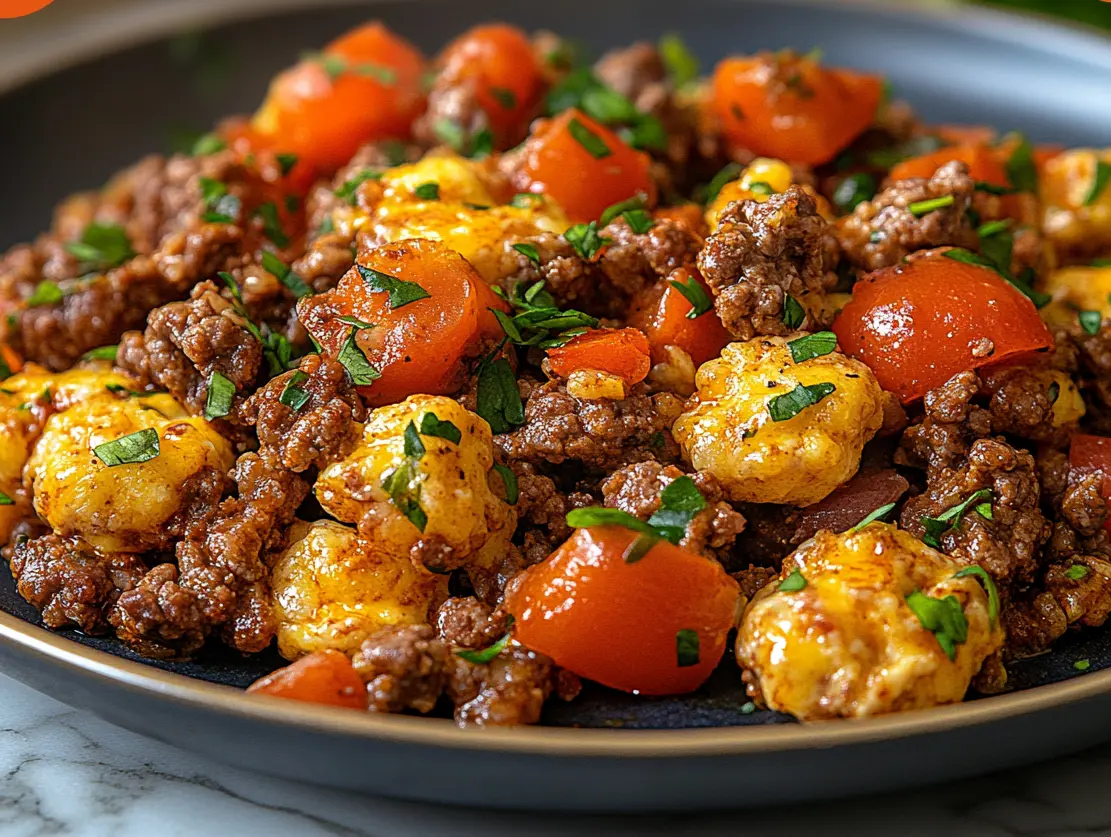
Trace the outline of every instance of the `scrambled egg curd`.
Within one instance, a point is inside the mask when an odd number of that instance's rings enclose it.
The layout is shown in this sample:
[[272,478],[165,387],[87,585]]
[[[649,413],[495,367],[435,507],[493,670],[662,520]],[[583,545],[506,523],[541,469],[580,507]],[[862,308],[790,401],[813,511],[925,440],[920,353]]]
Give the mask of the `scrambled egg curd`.
[[1003,637],[996,606],[974,573],[961,574],[962,565],[891,525],[874,523],[854,532],[820,532],[785,560],[779,581],[759,590],[744,612],[736,643],[737,662],[754,676],[760,693],[768,707],[808,720],[865,716],[961,701],[984,660],[1002,646]]
[[720,357],[703,364],[696,376],[697,390],[672,428],[688,462],[697,470],[713,473],[730,500],[761,503],[783,503],[804,506],[820,501],[857,471],[863,446],[881,427],[885,394],[866,365],[832,350],[835,339],[828,333],[787,338],[765,337],[726,346]]

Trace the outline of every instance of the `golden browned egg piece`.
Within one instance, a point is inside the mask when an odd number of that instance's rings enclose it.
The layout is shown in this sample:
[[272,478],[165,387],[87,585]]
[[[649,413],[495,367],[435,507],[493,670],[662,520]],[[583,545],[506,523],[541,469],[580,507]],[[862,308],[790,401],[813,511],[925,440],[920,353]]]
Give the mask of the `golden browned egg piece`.
[[[1111,166],[1111,149],[1078,148],[1069,150],[1048,159],[1039,170],[1038,193],[1043,208],[1042,227],[1044,234],[1061,261],[1075,261],[1111,252],[1111,183],[1098,177],[1099,166]],[[1103,300],[1091,308],[1103,308]]]
[[[744,611],[736,643],[737,662],[753,676],[768,707],[805,720],[860,717],[961,701],[983,660],[1001,647],[1004,636],[997,617],[992,623],[988,595],[975,576],[955,577],[963,566],[892,525],[875,522],[856,532],[837,534],[823,530],[785,559],[780,577],[759,591]],[[952,660],[943,647],[948,635],[928,630],[914,608],[966,623],[966,637],[951,644]]]
[[801,333],[788,338],[766,337],[726,345],[720,357],[701,365],[696,377],[697,390],[672,428],[688,462],[697,470],[712,472],[731,501],[807,505],[818,502],[856,473],[864,444],[872,438],[881,425],[886,395],[867,366],[836,351],[796,363],[787,342],[803,337]]
[[424,238],[442,242],[465,257],[487,281],[492,282],[499,278],[506,243],[547,232],[562,233],[571,225],[562,210],[552,202],[540,196],[531,197],[519,205],[501,205],[498,185],[493,183],[486,164],[448,153],[433,153],[415,163],[386,170],[379,182],[381,196],[369,216],[352,214],[354,226],[362,231],[364,245],[368,248],[412,238]]
[[122,396],[98,397],[75,404],[48,419],[28,461],[24,476],[31,489],[35,511],[61,536],[78,536],[101,551],[138,552],[164,547],[171,535],[166,525],[188,499],[188,482],[209,468],[225,473],[235,461],[231,445],[203,418],[191,416],[169,395],[131,396],[124,392]]
[[[494,470],[492,433],[487,423],[451,398],[416,394],[399,403],[376,408],[366,420],[362,441],[347,458],[326,468],[314,487],[318,501],[329,514],[344,522],[357,524],[361,535],[372,539],[393,554],[406,554],[419,540],[434,541],[444,546],[454,567],[473,560],[485,565],[488,555],[501,555],[515,527],[517,513],[490,487],[501,483]],[[458,441],[444,437],[453,433],[444,427],[438,435],[420,431],[440,423],[449,423],[458,433]],[[408,445],[405,434],[411,422],[413,427]],[[413,436],[420,447],[414,451]]]
[[272,600],[279,623],[277,634],[279,652],[291,661],[307,654],[332,649],[353,654],[369,634],[388,626],[428,623],[431,611],[447,597],[447,575],[436,575],[413,565],[407,553],[389,552],[382,544],[361,538],[355,530],[333,521],[296,522],[291,532],[291,543],[275,564],[271,576]]
[[129,378],[113,371],[105,364],[92,364],[58,373],[53,373],[34,364],[28,364],[23,370],[0,383],[0,496],[0,544],[10,540],[13,526],[30,513],[30,498],[24,482],[24,467],[31,455],[33,447],[49,416],[69,409],[75,405],[97,401],[111,403],[128,396],[137,384]]

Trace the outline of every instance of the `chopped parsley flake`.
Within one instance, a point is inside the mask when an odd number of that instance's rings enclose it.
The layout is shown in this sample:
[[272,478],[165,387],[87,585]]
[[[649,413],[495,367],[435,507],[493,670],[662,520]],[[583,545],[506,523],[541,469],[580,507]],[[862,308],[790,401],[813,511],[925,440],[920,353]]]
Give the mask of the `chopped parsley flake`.
[[371,291],[389,293],[389,306],[391,310],[396,310],[404,306],[422,299],[430,298],[431,294],[417,283],[400,279],[357,263],[356,267],[360,275]]
[[616,218],[631,210],[642,210],[646,205],[646,198],[641,192],[632,197],[611,205],[605,209],[598,220],[599,226],[604,228]]
[[782,581],[778,584],[778,592],[796,592],[806,588],[808,585],[808,581],[797,567]]
[[788,294],[785,298],[783,319],[785,324],[788,328],[795,329],[799,328],[805,320],[806,314],[802,307],[795,298]]
[[421,184],[415,187],[414,194],[418,199],[429,201],[440,199],[440,188],[437,182],[432,181]]
[[[974,508],[977,513],[990,520],[990,502],[992,498],[992,489],[984,488],[975,492],[963,502],[950,508],[935,518],[924,516],[919,519],[925,530],[922,541],[935,549],[942,549],[942,544],[940,539],[945,533],[958,528],[963,518],[970,508]],[[989,504],[987,510],[989,514],[985,515],[981,509],[986,500]]]
[[658,46],[659,53],[673,85],[677,88],[682,87],[698,79],[700,71],[699,60],[686,45],[680,35],[673,33],[667,33],[660,38]]
[[880,521],[895,508],[896,503],[892,502],[881,506],[871,512],[863,519],[848,530],[850,533],[858,531],[876,521]]
[[300,370],[295,370],[288,380],[279,396],[279,402],[295,411],[300,411],[310,399],[310,394],[298,386],[308,380],[308,375]]
[[422,435],[435,437],[444,439],[454,444],[459,444],[462,434],[458,427],[449,420],[441,420],[434,413],[428,412],[421,417],[419,432]]
[[213,371],[208,378],[206,403],[204,413],[204,419],[211,420],[226,416],[230,413],[236,391],[234,383],[218,371]]
[[568,126],[568,130],[577,143],[582,147],[595,159],[603,159],[611,155],[612,151],[600,137],[577,118],[572,118]]
[[206,133],[197,138],[192,147],[191,152],[192,157],[203,156],[213,154],[225,149],[227,145],[225,141],[217,135],[213,133]]
[[979,580],[988,596],[989,600],[989,620],[993,626],[997,621],[1000,609],[1000,598],[994,580],[990,574],[979,565],[971,565],[964,568],[955,574],[953,578],[961,578],[973,576]]
[[516,505],[519,497],[519,488],[516,474],[507,466],[495,463],[492,468],[501,477],[505,491],[507,504]]
[[1090,574],[1090,570],[1087,566],[1080,564],[1072,564],[1065,573],[1066,577],[1071,580],[1081,580],[1085,578]]
[[710,203],[715,200],[723,187],[728,183],[738,178],[743,170],[739,163],[731,162],[724,166],[714,177],[708,185],[705,200],[706,203]]
[[148,461],[158,456],[160,452],[159,436],[157,430],[148,428],[93,447],[93,452],[106,466],[111,467],[127,464],[136,464]]
[[796,364],[832,353],[837,347],[837,336],[832,332],[826,331],[808,335],[789,341],[787,345]]
[[1077,312],[1077,317],[1080,325],[1085,332],[1090,335],[1095,335],[1099,333],[1102,322],[1102,316],[1099,311],[1091,310],[1082,310]]
[[511,245],[513,249],[525,256],[531,261],[536,264],[540,264],[541,260],[537,249],[535,245],[528,243],[516,243]]
[[254,214],[262,220],[264,234],[277,248],[286,248],[289,243],[289,238],[282,228],[278,208],[274,202],[267,202],[260,205]]
[[334,190],[334,195],[339,198],[347,201],[350,205],[354,206],[357,201],[357,193],[360,186],[367,181],[381,179],[382,172],[372,169],[364,169],[344,182],[338,189]]
[[806,408],[816,404],[834,392],[836,388],[832,383],[824,382],[810,385],[798,385],[791,392],[773,397],[768,404],[769,413],[773,421],[779,422],[788,420],[796,416]]
[[876,190],[875,178],[870,174],[862,172],[852,174],[842,179],[837,185],[833,194],[833,202],[840,212],[847,214],[851,213],[857,205],[874,197]]
[[688,274],[685,279],[671,279],[668,284],[684,297],[692,305],[691,310],[685,314],[687,319],[695,319],[712,310],[714,306],[713,300],[694,276]]
[[479,650],[463,649],[455,651],[456,656],[474,664],[485,664],[490,662],[500,655],[511,640],[513,617],[509,615],[508,620],[509,629],[504,636],[485,649]]
[[588,224],[579,223],[573,226],[564,233],[564,237],[572,246],[577,253],[585,259],[592,262],[598,252],[611,242],[610,238],[603,237],[599,234],[597,222],[592,221]]
[[697,631],[690,629],[681,629],[676,634],[676,646],[677,664],[680,668],[698,665],[700,661],[699,638]]
[[513,427],[524,423],[524,410],[517,381],[509,362],[503,357],[496,357],[496,352],[486,358],[479,364],[477,378],[476,411],[488,423],[495,434],[506,433]]
[[95,348],[85,353],[82,357],[83,360],[102,360],[115,361],[118,353],[118,345],[113,345]]
[[1032,146],[1025,136],[1019,134],[1019,141],[1006,164],[1006,170],[1009,182],[1016,191],[1037,193],[1037,171],[1034,159]]
[[85,227],[79,240],[66,243],[65,250],[81,262],[82,268],[87,271],[104,271],[120,265],[135,255],[126,232],[121,225],[92,222]]
[[906,597],[907,604],[917,617],[924,628],[933,633],[942,649],[950,660],[954,660],[956,655],[956,646],[967,639],[968,624],[959,600],[951,594],[939,599],[928,596],[917,589]]
[[337,359],[345,367],[353,383],[358,386],[368,386],[381,377],[381,373],[369,361],[363,351],[359,348],[356,338],[359,328],[354,326],[343,345]]
[[273,253],[269,251],[264,251],[261,258],[262,267],[280,281],[295,297],[300,298],[313,295],[313,291],[296,272],[283,262]]
[[1091,186],[1083,202],[1083,206],[1092,206],[1097,202],[1106,190],[1111,180],[1111,163],[1101,159],[1097,161]]
[[48,280],[44,280],[39,282],[32,294],[23,302],[28,308],[51,305],[61,302],[64,297],[64,293],[56,283]]
[[1073,666],[1076,671],[1082,672],[1087,671],[1090,667],[1090,661],[1087,659],[1082,659],[1076,661]]
[[14,499],[2,492],[0,492],[0,506],[7,506],[14,505]]

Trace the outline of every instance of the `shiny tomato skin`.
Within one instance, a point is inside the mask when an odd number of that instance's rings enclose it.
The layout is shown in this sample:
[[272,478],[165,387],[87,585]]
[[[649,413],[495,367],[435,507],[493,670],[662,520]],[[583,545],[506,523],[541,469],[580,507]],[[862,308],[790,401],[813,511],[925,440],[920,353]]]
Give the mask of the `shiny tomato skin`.
[[[423,80],[425,62],[418,49],[376,22],[352,31],[326,47],[320,59],[305,60],[274,78],[267,99],[252,121],[253,128],[285,152],[295,153],[322,172],[333,171],[347,162],[361,145],[375,139],[408,138],[413,120],[424,110]],[[326,64],[332,58],[345,70],[332,75]]]
[[830,161],[872,122],[881,99],[882,79],[846,69],[823,67],[809,57],[781,54],[727,58],[718,64],[712,81],[714,104],[724,134],[730,146],[747,149],[757,155],[812,165],[819,165]]
[[695,268],[679,268],[669,276],[669,281],[649,287],[637,297],[629,322],[644,331],[649,341],[652,361],[659,364],[668,360],[667,345],[675,346],[687,352],[696,367],[720,355],[722,349],[732,340],[714,308],[692,319],[687,316],[693,309],[691,302],[669,282],[676,281],[685,284],[693,278],[712,301],[712,291]]
[[441,77],[454,82],[473,81],[477,99],[494,131],[500,135],[510,133],[533,113],[544,88],[544,79],[528,36],[519,28],[505,24],[487,24],[475,27],[459,37],[445,48],[439,59]]
[[[623,557],[638,535],[624,527],[605,526],[579,530],[546,560],[530,568],[507,594],[506,607],[515,616],[515,638],[524,645],[552,657],[557,664],[581,676],[620,690],[645,694],[679,694],[695,690],[708,678],[724,652],[727,635],[732,627],[740,589],[719,563],[662,541],[635,563],[627,563]],[[677,633],[684,630],[698,632],[699,652],[697,665],[678,666]]]
[[[841,350],[869,366],[883,388],[896,394],[905,403],[911,403],[963,371],[995,363],[1025,353],[1052,348],[1053,338],[1031,301],[991,269],[959,262],[938,253],[871,274],[855,285],[851,301],[840,312],[833,325]],[[983,339],[991,340],[991,352],[977,358],[972,352],[982,353]]]
[[[513,175],[514,184],[519,191],[545,194],[557,202],[571,218],[580,221],[596,220],[611,205],[641,194],[645,195],[648,206],[656,204],[657,190],[650,172],[650,158],[627,144],[611,130],[572,108],[549,120],[540,121],[525,144],[520,166]],[[604,156],[596,156],[575,136],[575,132],[584,130],[597,138],[604,147]]]
[[[450,394],[459,390],[475,361],[505,335],[491,309],[508,311],[508,307],[463,257],[439,242],[425,239],[410,239],[382,246],[360,256],[357,263],[332,290],[299,300],[297,311],[301,322],[330,358],[338,358],[354,327],[340,317],[353,318],[374,327],[357,330],[356,344],[382,377],[358,389],[370,406],[397,403],[414,394]],[[429,296],[392,309],[389,294],[371,290],[357,265],[419,285]]]
[[347,656],[335,650],[327,650],[308,655],[256,681],[247,688],[248,693],[269,695],[275,697],[365,711],[369,703],[366,687]]

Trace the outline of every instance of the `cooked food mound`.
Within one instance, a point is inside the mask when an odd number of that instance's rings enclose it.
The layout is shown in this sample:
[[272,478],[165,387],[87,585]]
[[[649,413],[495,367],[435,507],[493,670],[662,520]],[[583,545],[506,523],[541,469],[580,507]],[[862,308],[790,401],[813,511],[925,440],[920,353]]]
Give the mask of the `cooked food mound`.
[[50,230],[0,256],[0,539],[19,592],[52,628],[107,635],[151,659],[203,659],[218,643],[251,655],[275,647],[289,664],[250,686],[253,693],[383,713],[453,714],[458,725],[540,724],[548,701],[575,700],[584,680],[640,696],[697,692],[716,669],[734,680],[740,711],[774,710],[807,722],[924,708],[1006,690],[1014,662],[1046,651],[1066,633],[1103,625],[1111,609],[1111,149],[1040,146],[999,126],[924,125],[879,75],[829,65],[819,50],[730,55],[706,72],[677,35],[626,47],[584,64],[559,37],[498,23],[475,26],[431,57],[377,21],[348,33],[276,76],[255,113],[222,121],[186,154],[151,156],[59,206]]

